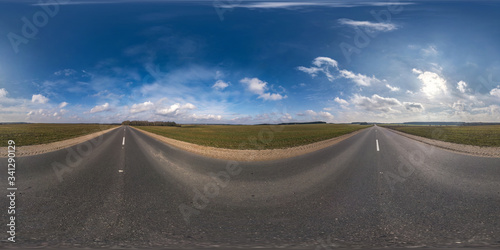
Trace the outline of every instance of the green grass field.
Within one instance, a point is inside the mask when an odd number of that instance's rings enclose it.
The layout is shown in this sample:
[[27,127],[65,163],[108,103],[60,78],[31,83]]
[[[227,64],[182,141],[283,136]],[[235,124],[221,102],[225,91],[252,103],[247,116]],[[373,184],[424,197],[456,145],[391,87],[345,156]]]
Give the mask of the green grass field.
[[285,148],[308,144],[336,137],[345,134],[353,132],[370,126],[355,125],[331,124],[305,124],[301,125],[286,125],[278,126],[274,125],[273,129],[267,125],[182,125],[182,127],[166,127],[138,126],[140,129],[170,138],[201,145],[213,147],[235,149],[270,149]]
[[22,146],[42,144],[68,139],[96,132],[114,127],[117,125],[80,124],[4,124],[0,126],[0,146],[5,148],[8,144],[8,140],[14,140],[18,147]]
[[469,126],[423,126],[389,125],[383,125],[382,126],[394,129],[403,132],[432,139],[455,143],[480,146],[500,147],[500,125]]

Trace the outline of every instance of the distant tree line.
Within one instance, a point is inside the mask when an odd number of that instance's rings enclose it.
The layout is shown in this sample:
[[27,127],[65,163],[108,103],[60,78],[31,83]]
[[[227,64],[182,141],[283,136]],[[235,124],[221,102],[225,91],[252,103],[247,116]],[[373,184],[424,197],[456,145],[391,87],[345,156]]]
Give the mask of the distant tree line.
[[350,124],[364,125],[368,125],[368,122],[353,122]]
[[180,125],[174,122],[166,121],[168,122],[160,121],[151,121],[153,122],[147,121],[131,121],[127,120],[122,122],[122,125],[137,126],[173,126],[180,127]]

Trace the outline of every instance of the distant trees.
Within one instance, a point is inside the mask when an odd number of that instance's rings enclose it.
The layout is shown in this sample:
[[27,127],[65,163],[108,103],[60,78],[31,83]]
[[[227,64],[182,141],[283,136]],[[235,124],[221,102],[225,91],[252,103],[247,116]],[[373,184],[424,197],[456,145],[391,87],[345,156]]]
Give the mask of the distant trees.
[[135,126],[173,126],[180,127],[180,125],[174,122],[166,121],[168,122],[160,121],[151,121],[153,122],[147,121],[131,121],[127,120],[122,122],[122,125]]

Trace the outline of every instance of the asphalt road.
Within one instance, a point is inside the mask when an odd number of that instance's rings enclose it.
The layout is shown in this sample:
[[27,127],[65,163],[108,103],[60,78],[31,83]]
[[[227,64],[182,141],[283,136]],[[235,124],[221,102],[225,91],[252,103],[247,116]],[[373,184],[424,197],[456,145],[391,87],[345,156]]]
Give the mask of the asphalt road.
[[[17,158],[16,243],[1,243],[5,247],[53,246],[58,247],[242,247],[282,247],[304,249],[329,249],[335,247],[448,247],[479,246],[500,247],[500,158],[483,158],[459,154],[437,148],[412,140],[380,127],[372,127],[335,145],[303,156],[267,162],[241,163],[206,158],[176,149],[153,139],[132,128],[122,127],[106,134],[96,140],[58,151],[41,155]],[[3,193],[0,203],[2,224],[7,224],[7,160],[3,157],[0,161],[0,189]],[[6,239],[8,227],[4,225],[2,239]]]

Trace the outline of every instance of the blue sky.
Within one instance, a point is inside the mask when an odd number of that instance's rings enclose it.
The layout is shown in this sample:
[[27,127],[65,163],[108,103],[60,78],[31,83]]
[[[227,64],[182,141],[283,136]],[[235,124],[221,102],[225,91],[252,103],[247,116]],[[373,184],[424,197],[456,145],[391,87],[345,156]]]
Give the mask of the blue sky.
[[0,122],[120,122],[124,120],[167,120],[182,123],[222,123],[245,124],[302,121],[350,122],[359,121],[392,122],[417,121],[500,121],[500,2],[486,1],[322,1],[311,2],[291,1],[149,1],[117,0],[98,1],[68,0],[18,0],[0,2]]

